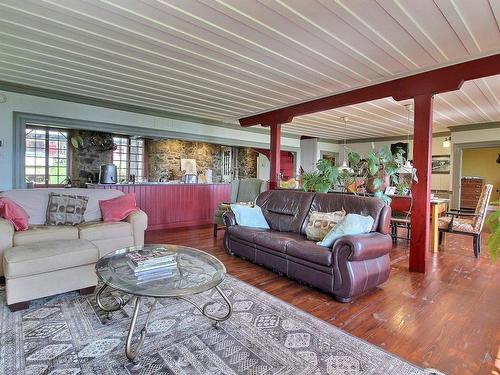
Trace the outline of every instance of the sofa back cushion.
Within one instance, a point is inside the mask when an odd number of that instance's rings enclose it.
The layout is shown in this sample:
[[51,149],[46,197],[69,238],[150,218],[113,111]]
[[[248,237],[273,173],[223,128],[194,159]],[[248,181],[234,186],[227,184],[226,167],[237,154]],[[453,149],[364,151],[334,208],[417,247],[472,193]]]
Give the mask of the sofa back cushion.
[[[331,212],[345,210],[347,215],[350,213],[371,216],[374,220],[371,231],[377,231],[379,227],[380,214],[385,205],[385,203],[379,199],[374,197],[354,195],[352,194],[330,193],[316,193],[310,207],[310,211]],[[302,228],[302,233],[305,234],[307,223],[307,219]]]
[[308,214],[315,193],[310,193],[288,190],[272,190],[261,193],[257,198],[256,203],[261,209],[271,229],[280,231],[300,233],[304,222]]
[[101,213],[98,202],[100,200],[111,199],[123,195],[123,192],[113,189],[95,189],[73,188],[66,189],[62,188],[35,188],[33,189],[16,189],[3,192],[0,195],[9,198],[22,207],[26,211],[29,216],[29,225],[36,225],[45,224],[49,195],[52,192],[62,194],[69,194],[89,197],[84,217],[85,221],[90,221],[101,220]]

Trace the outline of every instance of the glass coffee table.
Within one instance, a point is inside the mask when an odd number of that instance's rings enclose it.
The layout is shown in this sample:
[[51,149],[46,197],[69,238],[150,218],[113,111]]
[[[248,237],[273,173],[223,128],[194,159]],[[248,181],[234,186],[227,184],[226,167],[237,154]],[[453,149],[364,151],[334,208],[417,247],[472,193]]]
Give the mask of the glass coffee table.
[[[134,304],[133,313],[126,342],[125,354],[131,362],[136,362],[140,350],[143,345],[147,332],[147,326],[152,313],[159,298],[180,298],[195,306],[204,316],[215,321],[216,328],[219,322],[227,320],[232,314],[232,305],[219,286],[226,274],[225,266],[217,258],[203,251],[188,247],[172,245],[146,245],[121,249],[106,255],[99,259],[96,264],[96,274],[103,283],[96,295],[96,302],[100,309],[108,313],[107,318],[112,319],[112,312],[120,310],[127,304]],[[136,252],[140,255],[159,249],[164,249],[176,255],[177,265],[169,274],[151,279],[144,278],[136,275],[128,260],[127,253]],[[207,312],[207,307],[216,302],[209,302],[201,306],[186,297],[207,291],[214,288],[221,295],[228,307],[227,313],[222,316],[213,315]],[[152,297],[154,301],[149,311],[135,347],[132,342],[139,313],[143,298]],[[103,303],[102,294],[108,287],[124,293],[123,296],[116,297],[113,305]]]

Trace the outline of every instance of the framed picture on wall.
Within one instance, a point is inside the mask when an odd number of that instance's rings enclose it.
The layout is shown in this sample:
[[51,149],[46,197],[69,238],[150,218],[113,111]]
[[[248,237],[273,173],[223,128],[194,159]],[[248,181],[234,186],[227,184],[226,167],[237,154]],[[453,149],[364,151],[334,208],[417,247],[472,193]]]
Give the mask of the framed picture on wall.
[[432,173],[435,174],[448,174],[450,173],[451,165],[451,159],[450,155],[433,155],[432,158]]
[[336,155],[332,154],[326,154],[326,153],[322,155],[322,159],[325,159],[330,161],[332,165],[336,165]]

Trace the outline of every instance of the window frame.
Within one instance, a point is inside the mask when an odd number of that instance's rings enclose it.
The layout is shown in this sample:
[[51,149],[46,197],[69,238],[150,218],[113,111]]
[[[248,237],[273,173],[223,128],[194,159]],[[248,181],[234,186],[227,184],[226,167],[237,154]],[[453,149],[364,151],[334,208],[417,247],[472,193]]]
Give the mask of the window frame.
[[[34,167],[36,171],[36,165],[32,166],[26,165],[26,159],[29,147],[26,147],[27,135],[27,130],[42,130],[45,132],[45,136],[43,140],[45,144],[45,152],[44,157],[45,161],[44,166],[45,169],[44,184],[33,182],[33,188],[55,188],[64,186],[67,181],[67,178],[71,178],[72,157],[72,153],[70,145],[70,130],[63,128],[27,123],[24,132],[24,175],[26,182],[29,175],[26,172],[27,167]],[[58,184],[53,184],[49,183],[51,175],[49,162],[50,160],[50,138],[49,134],[51,131],[64,133],[66,140],[66,174],[64,180]],[[56,176],[60,177],[61,175],[57,174]],[[56,157],[58,159],[62,158]],[[35,171],[35,176],[37,175]]]
[[[145,181],[147,177],[146,160],[146,143],[144,138],[140,137],[134,137],[125,135],[121,135],[113,134],[113,142],[119,146],[125,146],[127,150],[126,153],[122,152],[117,153],[117,149],[113,151],[113,156],[112,161],[116,166],[115,159],[115,154],[119,154],[121,156],[119,160],[120,162],[120,166],[117,165],[117,178],[119,184],[123,181],[123,175],[120,174],[120,170],[125,169],[125,179],[127,182],[129,181],[132,169],[131,170],[131,162],[138,163],[142,164],[142,176],[135,173],[136,179],[135,181],[140,182]],[[143,160],[131,160],[131,155],[141,155]],[[132,147],[138,148],[142,149],[142,153],[132,153],[131,151]],[[142,146],[132,145],[133,141],[137,141],[138,140],[142,141]],[[126,145],[121,142],[117,143],[114,139],[119,139],[123,140],[126,139]],[[121,162],[125,162],[126,166],[125,168],[121,167]],[[137,167],[132,170],[138,171]],[[121,157],[125,154],[125,158]]]

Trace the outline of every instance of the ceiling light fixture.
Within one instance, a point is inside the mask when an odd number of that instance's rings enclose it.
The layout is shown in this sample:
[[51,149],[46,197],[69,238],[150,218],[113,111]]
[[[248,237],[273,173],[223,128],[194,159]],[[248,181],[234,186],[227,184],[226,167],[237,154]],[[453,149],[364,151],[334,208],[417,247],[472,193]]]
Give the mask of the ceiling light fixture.
[[344,147],[343,154],[343,160],[342,165],[338,168],[339,172],[348,171],[346,172],[353,173],[353,169],[348,166],[347,161],[347,146],[346,142],[347,128],[347,121],[349,120],[349,116],[344,116],[340,118],[343,120],[345,127],[346,132],[344,136],[344,142],[343,149]]
[[[398,168],[397,173],[406,174],[412,174],[413,172],[413,166],[409,159],[409,155],[407,155],[405,155],[406,160],[404,164]],[[413,105],[411,104],[408,104],[404,105],[407,111],[407,141],[408,147],[407,149],[409,154],[410,136],[410,115],[413,109]]]

